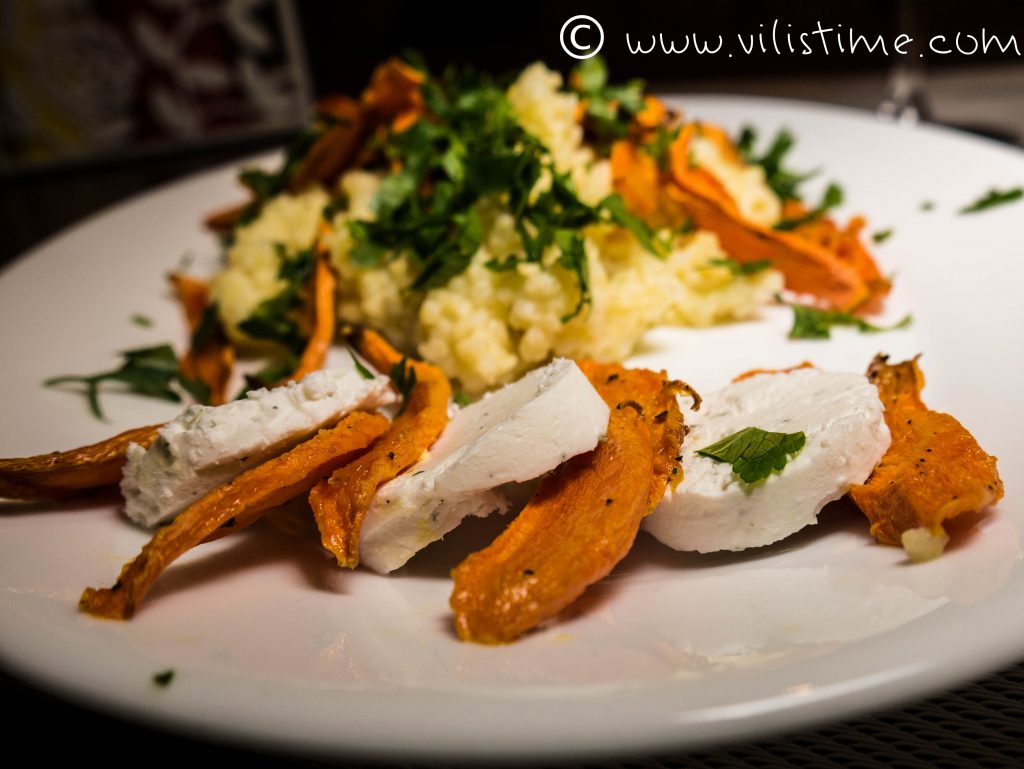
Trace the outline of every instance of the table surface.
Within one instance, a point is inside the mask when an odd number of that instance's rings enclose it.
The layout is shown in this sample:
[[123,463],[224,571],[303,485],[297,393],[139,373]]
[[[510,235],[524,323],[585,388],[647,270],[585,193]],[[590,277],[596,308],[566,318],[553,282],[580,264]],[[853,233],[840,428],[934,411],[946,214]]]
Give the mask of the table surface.
[[[1024,766],[1024,662],[950,692],[909,705],[838,724],[751,742],[673,756],[643,756],[617,761],[588,761],[578,766],[613,769],[629,768],[844,766],[871,767]],[[272,136],[254,142],[214,147],[195,147],[127,161],[39,171],[0,178],[0,266],[52,234],[91,213],[161,183],[278,145],[284,137]],[[181,762],[195,759],[244,762],[247,767],[310,767],[333,765],[312,758],[274,755],[165,733],[86,710],[38,690],[6,672],[0,658],[0,703],[7,705],[5,739],[7,750],[43,751],[49,759],[102,760],[107,766],[135,765],[142,761]],[[967,73],[953,71],[929,77],[927,95],[931,115],[938,120],[972,128],[1019,145],[1024,137],[1024,66],[1011,66]],[[757,82],[756,93],[872,108],[884,90],[884,77],[867,75],[842,78],[785,80]],[[686,83],[677,90],[752,93],[751,82],[717,82],[713,84]],[[45,742],[40,727],[48,727]]]

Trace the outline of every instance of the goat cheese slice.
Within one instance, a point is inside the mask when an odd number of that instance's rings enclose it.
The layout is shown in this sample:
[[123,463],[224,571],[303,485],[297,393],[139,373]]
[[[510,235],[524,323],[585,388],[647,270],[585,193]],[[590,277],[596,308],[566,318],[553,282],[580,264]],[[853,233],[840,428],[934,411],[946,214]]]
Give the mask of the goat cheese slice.
[[121,486],[127,516],[141,524],[152,527],[171,519],[193,502],[248,469],[285,452],[355,409],[372,410],[395,401],[388,377],[378,375],[367,380],[351,362],[346,366],[318,371],[280,388],[251,391],[246,398],[215,407],[194,405],[162,427],[154,444],[147,450],[136,444],[129,445]]
[[[762,374],[729,385],[705,398],[701,410],[688,419],[689,431],[682,449],[684,477],[674,492],[669,490],[654,512],[644,520],[643,527],[663,543],[677,550],[706,552],[743,549],[771,544],[815,522],[824,505],[844,495],[852,485],[864,482],[890,445],[890,436],[876,388],[862,375],[802,368],[788,373]],[[773,432],[805,432],[806,444],[795,457],[791,457],[783,470],[756,484],[747,484],[734,474],[732,466],[695,452],[752,425]]]
[[425,457],[401,475],[379,488],[363,522],[360,544],[360,562],[381,574],[400,568],[417,552],[453,529],[468,515],[484,517],[492,512],[506,512],[510,505],[509,497],[497,487],[510,483],[529,481],[557,467],[572,456],[592,450],[606,434],[610,410],[578,366],[569,359],[557,359],[457,412]]

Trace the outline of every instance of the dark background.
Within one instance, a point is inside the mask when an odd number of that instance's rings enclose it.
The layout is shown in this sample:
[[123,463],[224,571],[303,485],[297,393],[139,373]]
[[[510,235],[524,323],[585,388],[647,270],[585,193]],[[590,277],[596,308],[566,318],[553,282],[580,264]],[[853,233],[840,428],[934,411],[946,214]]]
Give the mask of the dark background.
[[[874,108],[884,98],[896,66],[924,67],[929,79],[940,81],[948,72],[960,86],[944,100],[956,108],[946,121],[1017,143],[1024,131],[1024,92],[1019,79],[1006,87],[1003,108],[1021,114],[1021,125],[1008,126],[989,119],[985,103],[973,108],[958,103],[975,88],[962,82],[974,72],[990,90],[1009,72],[1024,72],[1024,58],[1001,53],[897,58],[876,53],[795,55],[630,55],[623,40],[626,32],[645,39],[658,32],[680,41],[687,34],[722,36],[734,44],[736,32],[752,32],[776,19],[796,30],[811,30],[819,19],[825,26],[852,28],[866,36],[908,33],[921,41],[933,34],[987,30],[1005,36],[1013,33],[1024,47],[1024,2],[944,0],[845,2],[786,2],[722,0],[711,2],[524,2],[463,5],[385,0],[369,2],[283,2],[292,8],[300,51],[291,58],[306,76],[306,93],[297,95],[297,107],[273,123],[209,121],[199,132],[183,135],[160,134],[148,113],[140,115],[130,134],[113,146],[78,148],[64,157],[26,159],[18,156],[19,136],[0,128],[0,264],[64,226],[129,195],[175,177],[281,144],[307,115],[311,98],[335,92],[359,93],[377,61],[407,49],[419,50],[432,68],[468,63],[494,73],[511,72],[538,58],[565,72],[575,63],[559,48],[558,32],[565,19],[582,12],[597,18],[606,30],[605,56],[614,79],[645,78],[653,90],[765,94]],[[161,3],[134,3],[115,0],[81,0],[115,29],[129,49],[139,49],[138,30],[125,21],[147,4],[154,19],[168,14]],[[193,47],[231,62],[232,48],[220,36],[205,35]],[[0,0],[0,51],[36,43],[3,35],[4,17],[19,0]],[[265,0],[253,17],[272,30],[279,14],[274,0]],[[133,99],[141,104],[160,79],[140,76]],[[4,88],[16,75],[0,69],[0,118],[5,112]],[[222,0],[195,0],[196,7],[230,5]],[[923,102],[942,91],[922,86]],[[281,50],[271,49],[270,57],[283,55]]]
[[[786,96],[875,109],[893,84],[895,58],[876,55],[755,56],[629,55],[621,41],[625,32],[648,36],[659,31],[679,39],[686,33],[732,36],[778,18],[798,29],[840,23],[866,35],[907,33],[919,37],[955,31],[1013,33],[1024,47],[1024,2],[784,2],[721,0],[699,2],[551,2],[479,3],[472,6],[375,0],[371,2],[303,2],[293,4],[302,50],[296,64],[306,73],[307,99],[284,121],[273,125],[217,122],[187,136],[167,135],[143,119],[117,146],[28,161],[17,152],[26,137],[0,131],[0,265],[86,215],[160,183],[282,143],[308,113],[309,98],[337,91],[359,93],[377,61],[408,48],[418,49],[435,69],[449,63],[468,63],[493,72],[511,71],[539,58],[565,72],[574,64],[559,47],[558,32],[566,18],[583,12],[600,20],[608,37],[602,52],[615,79],[646,78],[653,90],[742,93]],[[927,767],[1024,765],[1024,665],[939,698],[844,724],[723,750],[629,763],[633,767],[800,766]],[[142,729],[76,708],[0,674],[0,702],[8,716],[5,748],[55,760],[101,760],[110,765],[162,765],[197,759],[260,766],[318,766],[316,762],[280,759]],[[1024,130],[1023,58],[993,53],[989,55],[933,57],[903,65],[927,66],[919,105],[924,115],[1016,143]],[[112,21],[124,18],[137,5],[113,0],[84,1]],[[17,0],[0,0],[0,47],[27,43],[2,35],[4,22]],[[207,52],[230,58],[232,50],[210,36],[203,43]],[[133,98],[142,100],[159,81],[142,78]],[[0,97],[17,73],[0,69]],[[137,44],[130,24],[118,28],[129,48]],[[272,27],[277,9],[270,3],[258,13]],[[589,766],[616,767],[621,764],[600,761]],[[989,92],[990,101],[967,99]]]

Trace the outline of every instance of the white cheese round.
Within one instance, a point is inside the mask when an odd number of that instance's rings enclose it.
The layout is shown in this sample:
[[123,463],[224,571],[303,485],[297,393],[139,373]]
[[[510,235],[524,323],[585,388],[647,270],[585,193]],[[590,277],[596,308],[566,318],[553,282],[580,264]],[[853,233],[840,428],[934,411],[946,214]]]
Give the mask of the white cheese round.
[[457,412],[424,459],[378,490],[364,519],[360,542],[360,562],[381,574],[399,568],[420,549],[444,536],[469,515],[484,517],[492,512],[506,512],[510,503],[498,486],[529,481],[549,471],[576,455],[593,449],[606,433],[610,409],[573,360],[558,359]]
[[148,450],[134,443],[129,446],[121,486],[127,516],[139,523],[151,527],[172,519],[197,499],[249,469],[298,445],[321,429],[336,424],[345,414],[358,409],[372,410],[395,401],[389,378],[379,375],[367,380],[349,360],[335,368],[317,371],[298,381],[271,390],[261,389],[248,393],[248,397],[215,407],[194,405],[159,429],[158,437]]
[[[822,506],[844,495],[853,484],[864,483],[889,446],[890,436],[876,388],[862,375],[802,369],[787,373],[761,374],[730,385],[706,397],[700,411],[687,421],[691,425],[682,450],[684,477],[674,492],[670,489],[655,511],[644,520],[643,527],[662,542],[677,550],[706,552],[743,549],[771,544],[815,522]],[[749,426],[772,432],[805,433],[807,443],[795,457],[791,457],[784,469],[755,484],[746,484],[733,471],[733,466],[695,453]]]

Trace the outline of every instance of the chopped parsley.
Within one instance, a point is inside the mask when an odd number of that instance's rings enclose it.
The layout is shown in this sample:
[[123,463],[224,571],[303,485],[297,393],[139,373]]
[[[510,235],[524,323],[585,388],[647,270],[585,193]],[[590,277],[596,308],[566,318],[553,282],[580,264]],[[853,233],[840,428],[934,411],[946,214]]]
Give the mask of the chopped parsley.
[[223,336],[223,330],[219,324],[218,307],[217,303],[211,303],[205,307],[199,323],[191,336],[190,344],[193,351],[198,351],[219,336]]
[[363,379],[370,380],[374,378],[374,374],[361,362],[350,348],[348,350],[356,370]]
[[894,330],[908,327],[912,322],[912,316],[908,315],[893,325],[885,327],[874,325],[849,313],[835,310],[825,310],[803,305],[792,305],[794,316],[789,338],[794,339],[829,339],[831,335],[831,328],[837,326],[852,326],[862,333],[875,333]]
[[151,317],[138,313],[131,315],[130,319],[133,324],[142,328],[153,328],[154,322]]
[[678,136],[681,130],[681,125],[674,128],[668,128],[663,125],[657,125],[654,136],[650,142],[641,146],[643,150],[653,157],[659,169],[663,172],[668,171],[670,160],[669,149]]
[[85,393],[92,414],[98,419],[106,419],[99,405],[99,386],[104,382],[121,382],[131,392],[174,402],[181,402],[180,390],[185,391],[202,404],[208,402],[210,395],[209,387],[199,380],[187,378],[182,374],[178,359],[170,345],[166,344],[153,347],[136,349],[122,352],[124,360],[119,369],[92,375],[66,375],[47,379],[43,384],[48,387],[68,383],[79,383],[85,386]]
[[278,277],[286,284],[276,295],[260,303],[248,318],[239,323],[239,329],[250,337],[277,343],[294,355],[300,355],[306,345],[307,337],[299,322],[298,312],[303,306],[301,290],[312,274],[315,264],[315,256],[312,248],[305,248],[289,254],[284,244],[277,243],[276,248],[280,261]]
[[924,200],[920,205],[920,210],[926,212],[934,210],[935,205],[934,201],[928,200]]
[[[504,91],[490,78],[465,70],[450,70],[440,77],[427,77],[420,90],[431,119],[420,119],[400,132],[393,131],[376,141],[377,158],[369,166],[390,170],[373,198],[374,220],[350,220],[346,223],[353,241],[349,259],[358,267],[376,267],[388,260],[405,258],[413,269],[412,290],[423,291],[443,285],[466,268],[483,243],[485,217],[496,199],[511,213],[523,248],[513,253],[495,254],[487,265],[492,270],[512,270],[519,262],[543,263],[547,249],[558,248],[557,264],[575,276],[580,295],[574,309],[562,319],[567,321],[581,313],[590,303],[589,276],[580,228],[601,222],[613,222],[630,230],[647,249],[660,255],[667,250],[643,222],[628,212],[618,195],[612,195],[593,206],[581,202],[569,175],[557,171],[545,146],[521,126]],[[628,120],[643,106],[641,86],[609,87],[595,64],[588,64],[578,79],[591,107],[604,115],[606,128],[626,114]],[[614,100],[614,114],[608,113]]]
[[765,479],[774,472],[781,472],[790,458],[798,454],[805,444],[807,438],[803,432],[787,433],[769,432],[757,427],[749,427],[696,451],[698,454],[720,462],[731,464],[734,472],[746,483],[751,484]]
[[873,242],[877,244],[880,244],[888,240],[895,232],[891,229],[886,229],[873,233],[871,237]]
[[772,261],[767,259],[741,263],[729,257],[716,257],[710,259],[707,263],[707,267],[725,267],[730,273],[730,274],[737,277],[754,275],[772,267]]
[[461,407],[465,407],[471,404],[473,399],[463,391],[459,391],[453,396],[453,400],[457,405]]
[[402,413],[406,407],[408,398],[417,382],[417,377],[415,367],[410,364],[407,356],[403,356],[401,360],[392,366],[390,372],[390,377],[396,389],[402,397],[402,403],[399,409],[398,414]]
[[844,195],[841,187],[834,183],[830,183],[826,189],[821,202],[816,206],[800,216],[779,220],[774,226],[774,230],[788,231],[821,218],[826,212],[842,204]]
[[622,85],[609,85],[607,67],[602,57],[595,56],[581,62],[570,76],[570,83],[579,94],[584,108],[584,128],[588,140],[602,150],[616,140],[627,137],[634,116],[644,109],[644,82],[636,78]]
[[757,143],[757,132],[750,126],[743,126],[736,142],[736,149],[746,162],[763,167],[767,184],[781,200],[801,200],[799,185],[816,175],[818,170],[804,173],[787,170],[783,165],[785,159],[795,142],[794,136],[785,128],[779,130],[764,154],[759,156],[755,154],[754,149]]
[[156,673],[152,677],[152,681],[154,685],[160,688],[167,688],[174,680],[176,673],[175,669],[166,669],[166,670]]
[[958,213],[962,215],[975,213],[995,207],[1017,201],[1024,198],[1024,188],[1020,187],[1003,190],[992,188],[982,197],[967,206],[960,209]]

